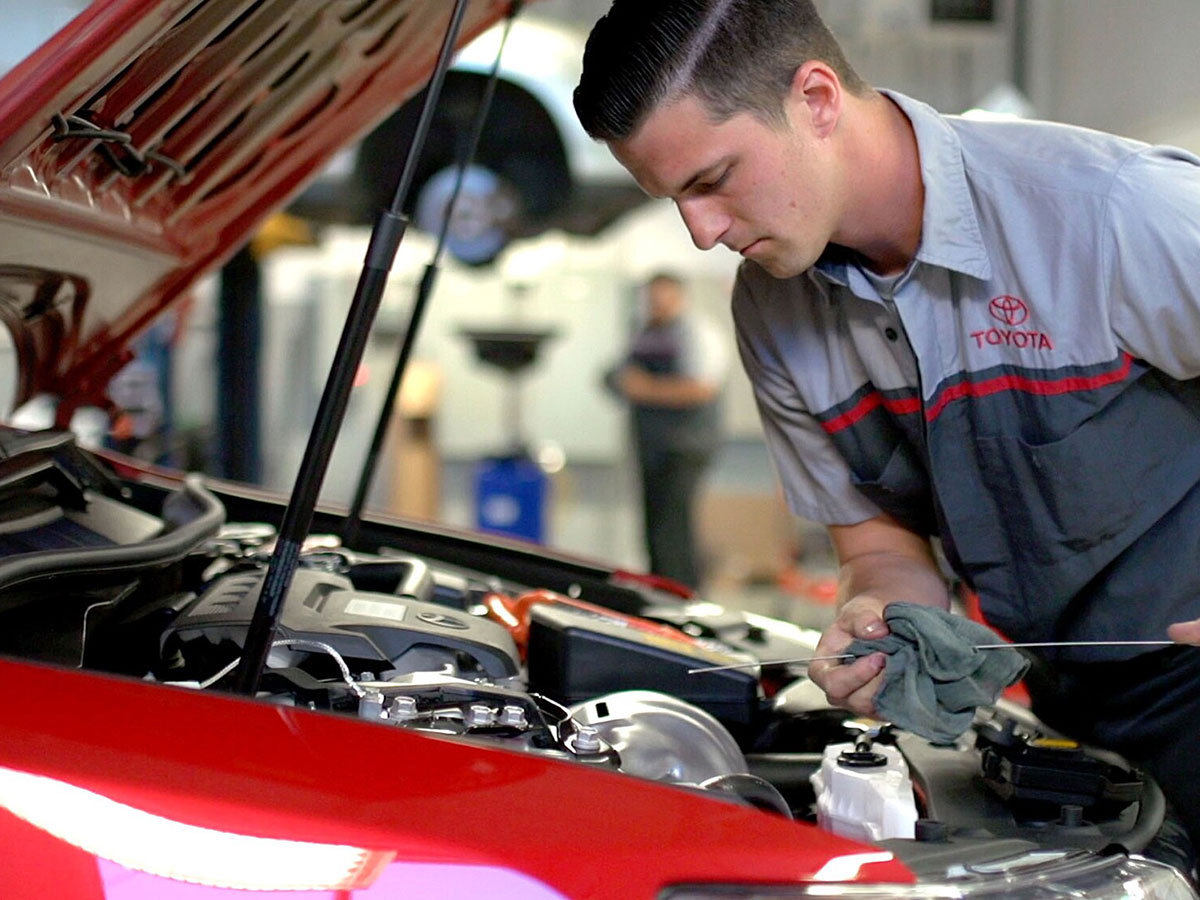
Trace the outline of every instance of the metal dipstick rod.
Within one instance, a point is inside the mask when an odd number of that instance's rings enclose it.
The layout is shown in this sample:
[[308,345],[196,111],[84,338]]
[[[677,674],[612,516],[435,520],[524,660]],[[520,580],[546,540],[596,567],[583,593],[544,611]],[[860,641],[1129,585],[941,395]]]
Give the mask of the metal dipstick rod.
[[[1173,645],[1178,642],[1167,640],[1103,641],[1040,642],[977,644],[971,648],[977,650],[1031,648],[1101,646],[1160,646]],[[776,665],[796,665],[828,660],[841,660],[855,658],[853,654],[826,655],[714,666],[689,669],[687,674],[693,674]]]
[[361,527],[361,516],[373,481],[406,370],[439,271],[438,265],[446,244],[452,217],[467,171],[475,156],[494,97],[502,55],[510,33],[512,24],[522,5],[520,0],[516,0],[510,6],[496,56],[477,110],[465,151],[459,161],[451,193],[441,220],[435,249],[418,285],[403,340],[353,499],[342,529],[342,540],[349,547],[356,543]]
[[382,211],[372,231],[362,271],[319,406],[295,485],[284,513],[275,550],[272,554],[235,676],[235,691],[252,695],[257,691],[285,598],[299,560],[301,546],[310,529],[317,499],[348,404],[349,395],[390,271],[408,223],[402,211],[415,176],[417,162],[425,143],[469,0],[456,0],[430,83],[417,129],[390,207]]

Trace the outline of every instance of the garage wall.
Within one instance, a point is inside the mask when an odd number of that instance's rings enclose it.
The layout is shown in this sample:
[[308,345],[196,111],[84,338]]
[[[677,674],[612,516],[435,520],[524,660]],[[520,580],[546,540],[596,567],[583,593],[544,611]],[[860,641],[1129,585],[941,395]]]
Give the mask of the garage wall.
[[1037,0],[1031,4],[1031,96],[1043,115],[1154,142],[1174,143],[1200,153],[1200,90],[1197,43],[1200,39],[1200,3],[1188,0]]

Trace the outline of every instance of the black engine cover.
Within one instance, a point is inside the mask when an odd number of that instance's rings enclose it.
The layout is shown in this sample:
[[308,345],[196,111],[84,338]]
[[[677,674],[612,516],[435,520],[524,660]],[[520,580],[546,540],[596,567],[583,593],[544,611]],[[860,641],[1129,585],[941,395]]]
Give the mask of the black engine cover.
[[[348,579],[333,573],[301,568],[295,573],[276,632],[276,640],[305,639],[325,642],[347,659],[396,664],[410,649],[432,647],[469,655],[488,677],[500,679],[517,675],[521,663],[512,637],[502,626],[458,610],[405,597],[357,591]],[[263,571],[226,575],[198,597],[177,619],[164,636],[164,646],[176,640],[184,645],[201,638],[215,645],[227,641],[243,646],[262,585]]]

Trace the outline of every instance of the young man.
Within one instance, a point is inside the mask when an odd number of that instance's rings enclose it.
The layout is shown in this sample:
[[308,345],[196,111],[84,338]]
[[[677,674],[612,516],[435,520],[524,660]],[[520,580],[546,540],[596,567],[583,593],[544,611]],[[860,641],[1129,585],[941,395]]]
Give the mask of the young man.
[[[882,636],[886,604],[900,600],[949,607],[948,591],[929,540],[936,539],[955,574],[978,592],[988,621],[1016,641],[1200,641],[1200,258],[1200,158],[1056,123],[978,122],[943,116],[908,96],[871,89],[856,76],[808,0],[617,0],[590,36],[574,104],[586,130],[606,143],[650,195],[673,199],[698,248],[723,244],[744,256],[732,302],[742,360],[754,385],[768,442],[793,512],[828,524],[841,564],[839,614],[816,651],[835,655],[854,638]],[[1036,687],[1035,708],[1053,725],[1124,753],[1150,767],[1200,840],[1200,649],[1128,645],[1051,648],[1041,653],[1054,678]],[[809,672],[834,703],[869,715],[884,663],[875,653],[846,665],[815,663]]]
[[613,391],[630,404],[641,484],[645,541],[651,571],[697,588],[702,584],[702,569],[693,529],[694,503],[701,480],[721,439],[719,401],[727,370],[727,355],[715,326],[689,308],[685,286],[678,276],[659,272],[645,284],[644,322],[635,334],[623,362],[605,379]]

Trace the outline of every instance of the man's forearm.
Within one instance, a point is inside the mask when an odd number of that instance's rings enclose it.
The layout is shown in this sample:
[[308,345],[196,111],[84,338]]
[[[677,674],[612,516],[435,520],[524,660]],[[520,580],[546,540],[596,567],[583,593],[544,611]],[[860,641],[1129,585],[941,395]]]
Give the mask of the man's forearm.
[[901,601],[930,605],[948,609],[950,605],[950,595],[945,581],[931,556],[927,560],[902,554],[877,551],[859,555],[842,564],[839,571],[837,603],[839,608],[855,597],[868,596],[876,598],[884,604]]
[[710,402],[717,394],[716,386],[701,380],[684,376],[654,375],[634,366],[627,366],[619,377],[620,387],[626,398],[635,403],[668,407],[688,407]]
[[889,516],[882,515],[851,526],[831,526],[829,530],[840,565],[838,600],[839,608],[854,598],[868,597],[879,601],[880,608],[890,602],[905,601],[949,608],[950,598],[946,583],[937,565],[928,539],[909,531]]

